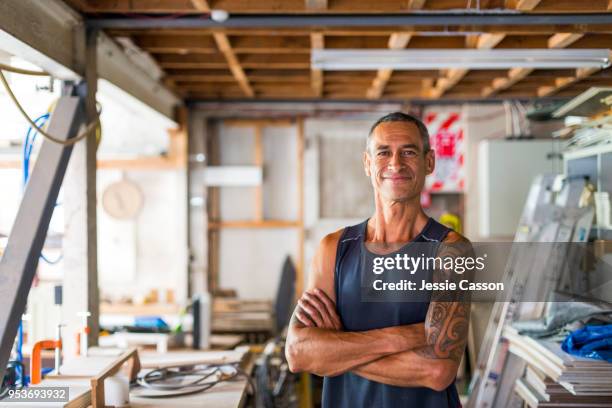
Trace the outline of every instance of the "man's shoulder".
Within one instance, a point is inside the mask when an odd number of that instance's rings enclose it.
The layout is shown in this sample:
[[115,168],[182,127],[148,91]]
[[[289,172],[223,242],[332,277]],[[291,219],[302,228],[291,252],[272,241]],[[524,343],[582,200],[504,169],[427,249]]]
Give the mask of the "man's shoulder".
[[320,251],[327,253],[332,250],[335,251],[340,240],[346,228],[342,228],[338,230],[328,234],[323,237],[320,243]]

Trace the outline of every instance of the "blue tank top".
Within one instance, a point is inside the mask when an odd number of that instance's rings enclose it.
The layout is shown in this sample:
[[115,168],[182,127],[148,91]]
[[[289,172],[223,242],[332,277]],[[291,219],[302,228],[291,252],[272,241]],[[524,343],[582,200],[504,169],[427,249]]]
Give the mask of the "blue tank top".
[[[335,291],[337,312],[346,331],[363,331],[387,327],[424,322],[430,302],[361,302],[361,285],[360,261],[363,251],[367,251],[365,244],[367,220],[360,224],[345,228],[338,244],[335,265]],[[351,372],[340,375],[324,378],[322,404],[324,408],[352,408],[356,407],[379,408],[411,407],[428,408],[461,407],[454,383],[442,392],[423,387],[399,387],[372,381]],[[432,242],[438,244],[426,247],[432,251],[430,255],[435,256],[439,244],[451,230],[430,218],[420,234],[414,238],[412,242]]]

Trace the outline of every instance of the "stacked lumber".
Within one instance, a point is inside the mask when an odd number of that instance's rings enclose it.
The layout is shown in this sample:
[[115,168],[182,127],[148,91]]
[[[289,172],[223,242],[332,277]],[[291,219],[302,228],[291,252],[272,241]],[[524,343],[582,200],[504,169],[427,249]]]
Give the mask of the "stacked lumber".
[[531,407],[612,407],[612,364],[605,361],[585,358],[570,355],[562,350],[560,343],[533,339],[529,337],[520,335],[514,328],[506,327],[503,334],[509,344],[509,351],[524,360],[527,364],[524,376],[516,381],[514,391]]
[[270,332],[274,331],[273,309],[271,301],[261,300],[247,300],[216,298],[213,302],[212,332]]

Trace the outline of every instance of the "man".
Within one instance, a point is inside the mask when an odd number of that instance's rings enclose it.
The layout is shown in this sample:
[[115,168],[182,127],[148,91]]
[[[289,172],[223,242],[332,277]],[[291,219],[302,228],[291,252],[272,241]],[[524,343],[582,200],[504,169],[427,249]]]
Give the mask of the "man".
[[[292,317],[287,338],[286,353],[291,372],[307,371],[324,377],[323,407],[460,407],[454,380],[465,348],[469,315],[469,303],[435,293],[425,302],[364,302],[361,297],[360,260],[368,245],[386,245],[411,242],[431,243],[437,257],[457,256],[457,245],[469,248],[469,241],[428,217],[419,203],[426,176],[434,171],[435,153],[430,149],[428,132],[422,122],[411,115],[395,112],[382,117],[371,128],[363,158],[364,169],[374,188],[375,214],[363,223],[337,231],[323,238],[314,257],[307,290],[300,299]],[[451,269],[442,272],[452,275]]]

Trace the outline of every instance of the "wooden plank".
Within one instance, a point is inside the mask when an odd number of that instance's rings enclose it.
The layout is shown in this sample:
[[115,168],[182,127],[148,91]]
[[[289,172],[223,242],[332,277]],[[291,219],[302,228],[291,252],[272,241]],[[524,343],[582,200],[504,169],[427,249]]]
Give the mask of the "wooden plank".
[[160,34],[155,35],[143,35],[133,36],[132,39],[137,46],[148,52],[157,53],[177,53],[181,54],[194,53],[214,54],[218,52],[215,42],[211,36],[207,34],[197,35],[175,35],[171,36]]
[[325,10],[328,8],[328,0],[305,0],[304,2],[306,10],[318,11]]
[[541,0],[518,0],[516,7],[517,10],[524,11],[530,11],[536,8],[538,4],[539,4]]
[[499,78],[494,79],[491,85],[484,88],[480,94],[484,97],[489,97],[493,95],[498,92],[502,91],[509,88],[516,83],[520,81],[532,72],[534,70],[531,68],[513,68],[508,71],[507,77]]
[[[204,217],[207,221],[208,226],[205,239],[208,244],[207,250],[208,289],[212,294],[219,287],[220,251],[220,231],[210,227],[213,224],[220,221],[220,216],[221,196],[219,187],[209,187],[207,190],[207,206],[202,210],[205,211]],[[207,138],[206,153],[210,165],[220,165],[219,123],[209,118],[206,122],[207,127],[206,134]]]
[[222,33],[214,33],[213,36],[219,49],[224,55],[231,71],[239,85],[247,97],[252,98],[256,95],[255,94],[235,54],[232,49],[226,34]]
[[[323,97],[323,87],[324,85],[323,72],[321,69],[315,68],[311,66],[311,84],[313,91],[317,97]],[[324,37],[322,33],[312,33],[310,39],[311,37],[311,49],[323,49],[325,45],[324,44]]]
[[[369,99],[378,99],[383,95],[385,87],[392,75],[393,69],[379,69],[376,76],[366,94]],[[412,37],[412,33],[393,33],[389,38],[387,47],[390,49],[402,49],[406,47]]]
[[571,77],[561,78],[556,78],[554,86],[547,86],[541,87],[537,89],[537,93],[538,97],[547,97],[552,95],[576,83],[601,70],[600,68],[578,68],[576,72],[575,76]]
[[[214,32],[213,37],[217,46],[224,56],[231,72],[246,96],[252,99],[255,95],[243,70],[239,63],[226,34],[221,32]],[[204,12],[210,12],[211,8],[207,0],[191,0],[193,7],[198,10]]]
[[565,48],[571,44],[582,38],[585,34],[577,33],[558,33],[548,38],[548,48]]
[[[491,84],[482,89],[481,94],[484,97],[489,97],[498,92],[506,90],[525,78],[535,70],[532,68],[513,68],[508,71],[508,76],[494,79]],[[564,48],[568,46],[582,38],[584,34],[570,33],[557,33],[550,37],[547,42],[549,48]],[[555,91],[551,88],[546,89],[540,88],[543,94],[551,94]],[[541,92],[537,89],[537,93]]]
[[[437,99],[444,95],[448,91],[462,80],[468,73],[470,69],[451,69],[447,71],[446,76],[438,79],[434,87],[427,91],[430,93],[426,96]],[[480,35],[477,40],[472,40],[468,45],[474,45],[475,43],[477,49],[491,49],[498,45],[507,35],[504,33],[486,33]]]
[[407,9],[416,10],[423,9],[426,2],[426,0],[405,0],[405,4],[404,8]]
[[478,36],[476,43],[476,48],[481,49],[491,49],[495,47],[506,37],[506,33],[488,33]]
[[238,36],[230,36],[230,40],[232,44],[235,54],[252,53],[281,54],[304,53],[308,54],[310,51],[310,40],[308,36],[273,36],[242,35]]

